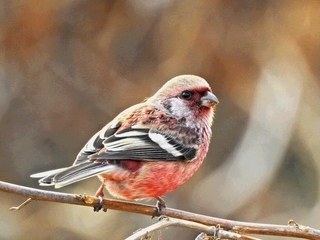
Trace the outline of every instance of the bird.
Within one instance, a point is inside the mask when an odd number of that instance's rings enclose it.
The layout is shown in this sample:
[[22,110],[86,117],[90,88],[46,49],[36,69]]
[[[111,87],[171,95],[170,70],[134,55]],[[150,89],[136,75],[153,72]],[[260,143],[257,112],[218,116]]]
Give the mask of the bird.
[[[213,94],[211,88],[206,80],[196,75],[179,75],[169,80],[152,96],[137,104],[130,107],[123,111],[94,135],[85,145],[78,154],[72,166],[52,170],[31,175],[32,178],[40,178],[39,183],[43,186],[52,186],[60,188],[97,175],[100,180],[101,184],[95,196],[102,202],[105,189],[116,198],[127,200],[158,199],[157,206],[159,216],[166,205],[163,196],[171,192],[190,179],[199,168],[207,154],[212,134],[211,127],[213,123],[216,107],[219,102],[217,97]],[[101,202],[101,206],[94,207],[94,211],[98,211],[103,207]]]

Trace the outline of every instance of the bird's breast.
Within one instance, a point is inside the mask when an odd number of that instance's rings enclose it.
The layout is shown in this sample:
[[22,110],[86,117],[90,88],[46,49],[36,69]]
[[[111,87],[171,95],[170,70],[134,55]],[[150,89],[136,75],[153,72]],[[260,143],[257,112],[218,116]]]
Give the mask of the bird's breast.
[[[123,169],[108,175],[101,175],[100,178],[104,183],[108,191],[114,196],[119,198],[131,200],[148,199],[164,195],[174,190],[188,180],[197,170],[200,166],[204,158],[198,158],[193,161],[160,161],[138,162],[139,166],[135,171],[131,171]],[[136,167],[136,161],[129,161],[125,163],[132,169]]]

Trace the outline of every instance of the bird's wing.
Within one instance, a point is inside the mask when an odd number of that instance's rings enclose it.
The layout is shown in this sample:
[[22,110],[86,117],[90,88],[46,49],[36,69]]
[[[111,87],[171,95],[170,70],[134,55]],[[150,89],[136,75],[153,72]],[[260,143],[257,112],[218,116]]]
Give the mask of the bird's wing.
[[[140,127],[135,125],[116,132],[120,125],[118,124],[114,127],[105,129],[105,131],[97,133],[86,145],[86,147],[80,152],[77,160],[74,165],[70,167],[32,175],[33,178],[42,177],[39,181],[40,185],[48,186],[53,185],[58,188],[104,173],[110,172],[121,169],[121,160],[154,161],[163,161],[192,160],[196,155],[197,149],[185,145],[177,141],[172,137],[151,129]],[[99,149],[102,149],[98,152],[95,152]],[[92,148],[96,145],[96,149]],[[103,140],[104,135],[106,138]]]
[[171,161],[180,160],[192,160],[196,155],[197,149],[186,145],[176,140],[171,136],[164,134],[159,131],[147,128],[140,127],[134,124],[133,126],[123,129],[108,137],[103,142],[104,148],[98,152],[89,156],[92,159],[100,159],[127,160],[125,159],[144,161],[163,161],[167,160]]

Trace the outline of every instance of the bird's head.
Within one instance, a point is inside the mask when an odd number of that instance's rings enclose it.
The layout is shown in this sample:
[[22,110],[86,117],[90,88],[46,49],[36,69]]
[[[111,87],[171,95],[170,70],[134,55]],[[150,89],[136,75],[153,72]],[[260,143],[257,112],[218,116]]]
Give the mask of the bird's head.
[[213,94],[209,85],[206,80],[200,77],[193,75],[181,75],[171,79],[158,90],[155,95],[148,99],[148,101],[161,108],[178,118],[183,118],[190,121],[195,121],[199,120],[204,119],[211,125],[215,108],[219,101],[218,101],[217,97]]

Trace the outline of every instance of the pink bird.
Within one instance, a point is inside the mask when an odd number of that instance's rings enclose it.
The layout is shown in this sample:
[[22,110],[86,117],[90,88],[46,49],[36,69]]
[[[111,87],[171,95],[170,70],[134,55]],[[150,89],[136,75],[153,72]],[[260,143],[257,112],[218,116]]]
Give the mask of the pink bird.
[[[211,126],[213,122],[215,108],[218,103],[217,97],[213,94],[209,85],[203,78],[192,75],[182,75],[171,79],[150,98],[123,111],[91,138],[81,150],[72,166],[31,175],[31,177],[40,178],[39,183],[44,186],[53,185],[58,188],[95,176],[99,178],[102,183],[96,194],[102,200],[104,187],[113,197],[129,200],[158,199],[157,207],[160,215],[165,203],[161,196],[169,193],[185,183],[199,168],[207,154],[211,137]],[[97,206],[94,211],[99,211],[102,206]]]

